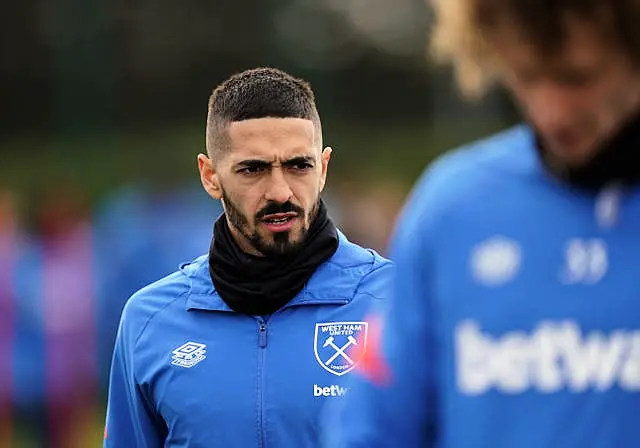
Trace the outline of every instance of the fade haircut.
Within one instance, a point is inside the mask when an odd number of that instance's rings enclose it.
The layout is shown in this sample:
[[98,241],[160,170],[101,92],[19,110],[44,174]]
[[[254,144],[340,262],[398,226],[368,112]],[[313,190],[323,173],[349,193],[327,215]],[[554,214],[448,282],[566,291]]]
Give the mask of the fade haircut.
[[262,67],[244,71],[234,75],[215,88],[209,99],[206,132],[206,147],[209,158],[214,159],[226,153],[230,148],[228,125],[234,122],[259,118],[301,118],[313,121],[315,130],[314,145],[322,147],[322,136],[321,125],[315,102],[314,92],[308,82],[294,77],[284,71],[274,68]]
[[636,0],[430,0],[435,11],[435,24],[430,49],[437,62],[449,63],[453,66],[459,87],[468,97],[479,97],[498,74],[496,57],[491,48],[492,34],[506,21],[513,25],[541,57],[546,58],[558,55],[566,42],[566,27],[568,18],[579,19],[593,25],[594,30],[604,39],[620,46],[634,64],[640,62],[640,1]]

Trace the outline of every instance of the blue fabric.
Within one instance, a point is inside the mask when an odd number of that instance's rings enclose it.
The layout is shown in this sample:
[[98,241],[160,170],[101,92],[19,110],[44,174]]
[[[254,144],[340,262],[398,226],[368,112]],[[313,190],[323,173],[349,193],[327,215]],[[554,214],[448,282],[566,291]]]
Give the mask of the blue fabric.
[[268,317],[253,317],[232,312],[215,291],[208,272],[208,256],[203,256],[181,267],[179,271],[137,292],[126,304],[118,332],[111,372],[105,447],[210,447],[241,448],[256,447],[301,448],[318,446],[320,411],[327,402],[342,399],[347,392],[343,384],[358,363],[357,352],[367,341],[367,324],[365,316],[375,302],[386,299],[390,290],[393,269],[391,263],[374,252],[351,243],[340,233],[340,245],[333,257],[319,267],[303,290],[283,308]]
[[393,297],[384,311],[380,349],[371,356],[387,366],[390,382],[375,381],[371,373],[351,377],[349,394],[327,414],[325,446],[333,448],[360,447],[532,448],[547,447],[578,448],[640,447],[640,394],[640,295],[638,287],[640,240],[640,190],[608,190],[595,194],[575,190],[551,178],[538,161],[530,129],[520,126],[445,155],[425,172],[415,188],[395,231],[390,256],[398,268]]

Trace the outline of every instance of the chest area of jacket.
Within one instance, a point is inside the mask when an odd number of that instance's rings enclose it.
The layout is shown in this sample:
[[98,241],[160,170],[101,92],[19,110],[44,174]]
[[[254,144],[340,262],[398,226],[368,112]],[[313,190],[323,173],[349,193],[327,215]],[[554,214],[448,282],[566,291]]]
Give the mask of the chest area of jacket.
[[534,323],[539,319],[583,315],[586,326],[631,325],[640,318],[640,288],[636,288],[640,266],[640,193],[607,202],[548,193],[537,200],[527,201],[506,195],[504,200],[473,205],[474,214],[449,226],[445,241],[436,248],[432,284],[434,301],[441,311],[454,320],[465,317],[482,316],[485,322],[504,322],[508,316],[512,325]]
[[344,382],[357,366],[359,353],[367,345],[368,325],[364,320],[368,307],[347,305],[336,307],[299,307],[283,310],[265,319],[226,313],[193,313],[185,323],[167,330],[160,351],[156,346],[158,369],[149,370],[146,380],[155,405],[166,420],[173,420],[181,426],[192,416],[212,423],[207,426],[211,432],[224,432],[225,425],[243,423],[255,426],[257,421],[263,421],[266,428],[272,431],[278,428],[279,422],[288,422],[283,431],[294,425],[314,432],[319,411],[328,401],[343,399],[348,392]]
[[538,207],[538,214],[516,210],[492,216],[463,232],[439,254],[432,284],[434,312],[441,337],[449,350],[444,351],[447,365],[454,369],[458,390],[470,395],[482,394],[494,389],[509,394],[523,393],[532,390],[547,394],[563,393],[572,394],[616,390],[624,393],[640,390],[640,299],[640,233],[628,224],[640,221],[640,209],[626,208],[618,221],[604,225],[584,210]]

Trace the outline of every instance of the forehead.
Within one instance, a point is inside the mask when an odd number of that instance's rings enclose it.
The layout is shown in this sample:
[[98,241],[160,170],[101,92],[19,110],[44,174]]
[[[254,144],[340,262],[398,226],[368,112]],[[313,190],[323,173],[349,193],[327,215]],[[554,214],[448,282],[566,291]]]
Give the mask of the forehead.
[[236,161],[249,158],[269,160],[287,159],[296,156],[313,155],[316,128],[311,120],[296,118],[259,118],[230,123],[228,133],[231,147],[230,156],[232,160]]
[[517,68],[521,66],[536,66],[550,70],[569,66],[577,68],[607,63],[615,59],[623,59],[622,49],[607,37],[600,25],[568,16],[565,24],[565,33],[563,42],[559,42],[556,48],[550,53],[541,53],[533,43],[525,37],[515,24],[504,24],[492,35],[492,45],[496,51],[499,62],[511,68]]

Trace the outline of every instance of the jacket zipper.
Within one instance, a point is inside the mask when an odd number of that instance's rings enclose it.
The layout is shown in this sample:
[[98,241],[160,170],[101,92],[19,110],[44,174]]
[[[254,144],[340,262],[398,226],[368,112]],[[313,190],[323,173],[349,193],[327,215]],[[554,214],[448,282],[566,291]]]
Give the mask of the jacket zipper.
[[258,359],[258,404],[259,426],[259,446],[264,448],[266,438],[265,434],[264,401],[265,373],[264,365],[265,351],[267,344],[267,322],[262,318],[258,318],[258,344],[259,348]]
[[[265,371],[264,366],[265,355],[267,344],[267,323],[262,317],[258,317],[258,346],[259,350],[258,357],[258,404],[259,426],[259,446],[264,448],[266,444],[266,434],[264,410]],[[321,305],[328,304],[332,305],[349,303],[349,300],[343,299],[335,299],[330,301],[324,300],[311,300],[298,305],[300,306],[309,305]],[[286,305],[275,313],[277,313],[291,306]]]

